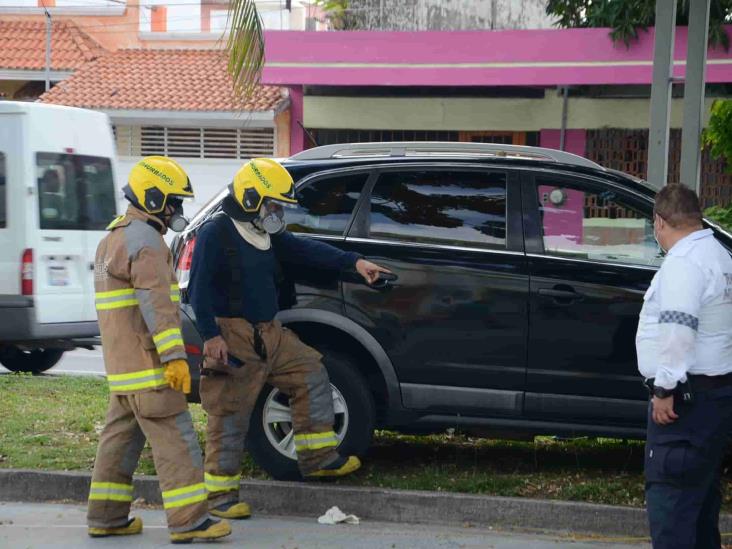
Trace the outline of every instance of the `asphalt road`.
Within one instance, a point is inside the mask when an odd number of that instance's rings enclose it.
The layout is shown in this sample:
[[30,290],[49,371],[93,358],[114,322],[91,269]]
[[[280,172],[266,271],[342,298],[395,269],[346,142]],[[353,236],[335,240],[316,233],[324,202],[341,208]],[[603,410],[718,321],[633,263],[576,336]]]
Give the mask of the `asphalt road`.
[[[104,375],[104,367],[101,347],[90,350],[79,349],[66,352],[59,363],[45,373],[52,375]],[[0,365],[0,373],[7,373],[8,371]]]
[[[364,522],[359,525],[344,525],[328,526],[318,524],[316,519],[263,516],[256,516],[249,521],[234,522],[232,535],[218,542],[216,546],[275,549],[417,549],[460,548],[533,549],[557,549],[567,547],[574,549],[639,548],[645,545],[635,545],[577,541],[547,536],[500,532],[473,528],[454,528],[434,526]],[[142,535],[128,538],[91,539],[86,536],[85,507],[76,505],[12,503],[0,503],[0,547],[25,548],[51,547],[81,549],[85,548],[108,549],[134,546],[144,548],[169,546],[163,511],[138,508],[133,513],[143,518],[144,530]]]

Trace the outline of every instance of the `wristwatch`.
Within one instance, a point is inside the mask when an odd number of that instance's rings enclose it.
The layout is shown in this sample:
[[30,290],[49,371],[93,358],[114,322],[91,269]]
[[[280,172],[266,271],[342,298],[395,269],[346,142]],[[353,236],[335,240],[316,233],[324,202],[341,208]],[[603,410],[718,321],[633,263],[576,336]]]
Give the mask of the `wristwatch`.
[[654,385],[653,390],[653,396],[662,399],[668,398],[674,394],[676,388],[672,389],[666,389],[660,386]]

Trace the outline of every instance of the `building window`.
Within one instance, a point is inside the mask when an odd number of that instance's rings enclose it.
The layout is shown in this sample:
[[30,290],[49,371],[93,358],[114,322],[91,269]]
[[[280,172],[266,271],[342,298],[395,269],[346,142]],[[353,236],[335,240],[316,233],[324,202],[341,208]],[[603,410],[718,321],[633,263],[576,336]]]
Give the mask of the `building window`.
[[[308,129],[318,145],[349,143],[406,141],[413,142],[431,141],[454,142],[490,143],[538,146],[539,132],[483,131],[420,130],[377,130],[355,129],[321,129]],[[310,141],[307,146],[315,146]]]
[[216,128],[179,128],[159,126],[127,126],[115,125],[114,130],[118,154],[122,156],[138,156],[161,155],[183,158],[228,159],[245,159],[257,157],[268,157],[274,155],[274,130],[270,128],[250,128],[238,129]]

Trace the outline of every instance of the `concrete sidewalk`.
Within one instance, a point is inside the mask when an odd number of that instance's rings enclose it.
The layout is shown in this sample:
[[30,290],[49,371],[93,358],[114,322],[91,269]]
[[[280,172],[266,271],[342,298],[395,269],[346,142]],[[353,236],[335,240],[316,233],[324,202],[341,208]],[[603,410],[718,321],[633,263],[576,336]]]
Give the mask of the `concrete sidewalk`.
[[[317,523],[316,518],[268,517],[258,516],[250,520],[234,522],[232,535],[219,541],[216,545],[268,549],[272,548],[291,549],[389,549],[486,548],[509,549],[556,549],[567,547],[579,549],[629,548],[638,549],[645,546],[596,542],[576,542],[571,539],[527,534],[499,532],[484,529],[371,522],[367,521],[357,526],[351,525],[324,526]],[[144,530],[140,537],[93,539],[87,537],[85,522],[86,507],[78,505],[11,503],[0,503],[0,547],[37,547],[110,549],[135,546],[143,548],[169,546],[163,511],[137,508],[133,513],[143,518]]]
[[[548,531],[561,535],[575,533],[614,537],[642,537],[648,535],[646,516],[643,509],[565,501],[473,495],[444,492],[409,491],[315,483],[244,480],[241,484],[241,499],[250,503],[255,515],[318,517],[334,504],[369,521],[455,526],[467,524],[477,527],[511,530]],[[78,472],[53,472],[0,469],[0,501],[37,503],[62,501],[87,502],[91,474]],[[157,477],[137,476],[134,481],[135,497],[152,504],[160,504],[161,500]],[[730,531],[730,516],[722,515],[721,526],[724,532]]]

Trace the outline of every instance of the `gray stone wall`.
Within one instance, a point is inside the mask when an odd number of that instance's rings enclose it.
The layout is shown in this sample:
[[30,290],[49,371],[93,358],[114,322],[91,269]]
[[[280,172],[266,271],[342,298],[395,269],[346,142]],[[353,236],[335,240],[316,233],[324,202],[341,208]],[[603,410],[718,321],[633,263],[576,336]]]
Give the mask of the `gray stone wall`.
[[551,28],[553,22],[545,13],[546,0],[351,0],[349,4],[349,16],[359,29],[372,30],[402,30],[407,31],[440,30],[448,31],[453,30],[522,29]]

